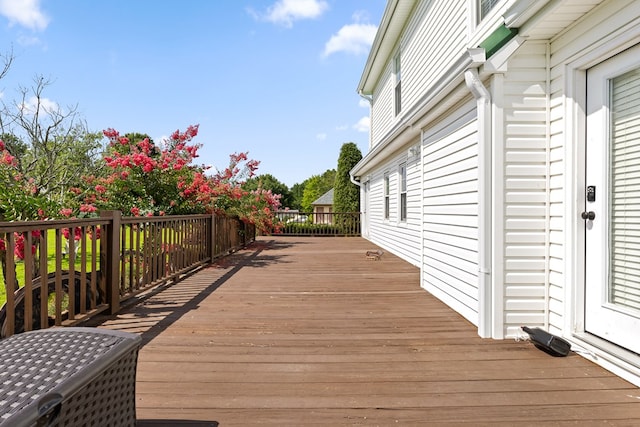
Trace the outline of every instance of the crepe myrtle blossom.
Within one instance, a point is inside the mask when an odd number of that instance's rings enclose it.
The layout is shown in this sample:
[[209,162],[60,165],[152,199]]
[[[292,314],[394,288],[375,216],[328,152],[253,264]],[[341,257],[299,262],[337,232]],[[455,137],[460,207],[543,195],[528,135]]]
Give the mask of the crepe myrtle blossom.
[[21,171],[19,162],[15,155],[11,153],[11,147],[0,139],[0,215],[4,221],[21,221],[41,219],[47,218],[58,209],[53,202],[46,197],[38,186],[36,180],[31,176],[27,176]]
[[[55,218],[77,218],[96,217],[100,209],[119,210],[126,215],[140,216],[200,213],[212,213],[236,216],[248,223],[254,224],[259,231],[268,232],[278,227],[274,213],[280,206],[280,196],[264,190],[249,192],[242,189],[245,180],[254,176],[261,162],[249,158],[247,151],[229,154],[228,167],[213,175],[207,173],[211,167],[195,163],[202,144],[193,143],[199,132],[199,125],[190,125],[185,131],[175,130],[168,139],[157,145],[148,138],[137,140],[130,135],[123,136],[113,128],[104,129],[103,134],[109,141],[100,169],[108,172],[102,176],[86,176],[69,189],[67,202],[62,206],[53,204],[41,194],[35,180],[20,173],[18,160],[9,150],[7,144],[0,140],[0,179],[6,184],[0,187],[0,201],[20,201],[20,211],[3,206],[5,220],[21,220]],[[77,240],[82,237],[82,229],[76,227],[61,231],[65,237]],[[16,236],[16,256],[24,257],[24,237]],[[92,238],[100,236],[100,229],[86,231]],[[0,250],[6,250],[6,241],[0,239]]]
[[[77,210],[85,214],[96,214],[86,206],[94,206],[98,209],[116,209],[133,216],[164,215],[198,213],[212,213],[238,216],[244,221],[255,224],[263,231],[276,222],[267,218],[280,206],[279,197],[266,192],[253,194],[242,189],[242,185],[246,179],[254,176],[260,161],[249,159],[247,151],[230,154],[228,166],[223,170],[213,175],[207,173],[209,166],[195,164],[201,145],[193,142],[198,133],[199,125],[190,125],[185,131],[175,130],[168,139],[157,145],[147,137],[139,141],[121,135],[117,130],[110,128],[102,132],[110,140],[104,161],[108,175],[103,177],[85,177],[86,188],[75,195],[78,201]],[[249,203],[244,199],[257,198],[259,203]]]

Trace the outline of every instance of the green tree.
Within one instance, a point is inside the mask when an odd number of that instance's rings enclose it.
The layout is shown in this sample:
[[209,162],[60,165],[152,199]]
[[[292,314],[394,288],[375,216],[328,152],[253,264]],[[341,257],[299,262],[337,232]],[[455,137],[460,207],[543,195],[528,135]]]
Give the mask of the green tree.
[[289,206],[291,209],[300,210],[302,205],[302,201],[304,193],[305,183],[296,183],[291,187],[292,201],[291,206]]
[[270,174],[261,174],[246,180],[246,181],[242,186],[243,190],[248,191],[254,191],[259,189],[271,191],[274,194],[280,195],[281,206],[284,207],[292,208],[294,199],[292,194],[287,185],[281,182],[272,175]]
[[314,175],[303,182],[304,186],[303,195],[301,203],[301,207],[304,212],[312,212],[312,203],[334,186],[336,173],[335,169],[326,170],[322,175]]
[[333,197],[333,208],[334,212],[358,212],[360,209],[360,188],[350,180],[349,172],[362,158],[362,154],[356,144],[352,142],[345,142],[340,149],[340,157],[338,157],[338,172],[336,175]]
[[319,197],[323,194],[321,189],[322,185],[321,177],[319,175],[315,175],[311,177],[304,181],[305,184],[301,204],[301,208],[303,212],[312,212],[312,208],[311,204]]
[[323,182],[323,186],[324,190],[321,195],[325,193],[333,187],[335,183],[335,180],[337,172],[336,169],[327,169],[321,176],[321,178]]
[[292,209],[304,210],[303,200],[304,198],[306,186],[310,183],[318,188],[314,188],[307,191],[307,198],[313,197],[309,193],[314,195],[321,191],[317,196],[308,203],[307,208],[310,209],[310,203],[314,201],[323,194],[333,187],[335,181],[336,169],[329,169],[320,175],[315,175],[307,179],[301,183],[296,183],[291,187],[291,191],[293,198]]

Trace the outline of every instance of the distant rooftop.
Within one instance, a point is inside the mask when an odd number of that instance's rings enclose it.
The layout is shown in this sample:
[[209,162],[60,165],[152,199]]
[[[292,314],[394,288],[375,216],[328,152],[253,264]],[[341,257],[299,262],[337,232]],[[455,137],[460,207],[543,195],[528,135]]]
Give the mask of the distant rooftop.
[[333,205],[334,191],[333,187],[331,189],[321,196],[316,200],[311,204],[313,205]]

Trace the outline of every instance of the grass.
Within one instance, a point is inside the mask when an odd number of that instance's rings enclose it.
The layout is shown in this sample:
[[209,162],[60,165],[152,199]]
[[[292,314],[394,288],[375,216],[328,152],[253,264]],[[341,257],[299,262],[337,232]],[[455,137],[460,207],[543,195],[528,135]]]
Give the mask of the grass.
[[[47,239],[47,271],[49,272],[56,271],[56,253],[55,230],[48,230]],[[21,260],[16,260],[16,277],[20,287],[24,286],[25,276],[24,262]],[[3,275],[0,275],[0,307],[6,302],[6,288]],[[87,260],[86,267],[87,271],[91,271],[91,265],[92,253],[91,242],[88,238],[87,243]],[[75,270],[79,271],[81,267],[81,254],[79,249],[74,262]],[[65,256],[61,261],[61,268],[64,270],[68,270],[69,266],[69,257]],[[99,246],[98,249],[98,255],[99,253]]]
[[[56,271],[56,231],[52,229],[47,231],[47,243],[46,254],[47,258],[48,272]],[[125,249],[143,248],[144,244],[146,233],[137,231],[138,234],[131,234],[128,232],[124,234],[124,243]],[[23,261],[17,259],[16,264],[16,277],[20,287],[24,286],[24,281],[25,274]],[[86,257],[87,261],[86,266],[87,273],[92,270],[91,264],[92,256],[91,240],[87,235],[86,240]],[[176,235],[171,229],[167,235],[165,230],[161,230],[157,236],[161,241],[173,241]],[[0,308],[6,301],[6,289],[4,281],[4,277],[0,274]],[[80,272],[81,266],[81,249],[78,247],[80,242],[76,242],[78,250],[75,259],[75,270]],[[69,267],[69,257],[67,256],[62,258],[60,268],[67,271]],[[66,239],[63,238],[61,242],[65,243]],[[99,257],[99,243],[97,248]]]

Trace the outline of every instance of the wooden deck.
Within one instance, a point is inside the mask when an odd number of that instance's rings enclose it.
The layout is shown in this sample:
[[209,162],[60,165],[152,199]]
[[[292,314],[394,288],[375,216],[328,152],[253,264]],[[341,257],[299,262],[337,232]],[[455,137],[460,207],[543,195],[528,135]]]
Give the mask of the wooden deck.
[[261,237],[256,243],[174,286],[154,294],[114,318],[103,319],[102,327],[135,332],[143,335],[137,375],[137,412],[140,426],[355,425],[379,426],[398,425],[640,425],[640,390],[574,353],[565,358],[554,358],[534,348],[531,343],[478,338],[476,328],[419,287],[419,270],[387,252],[378,261],[366,259],[365,252],[377,248],[362,238],[283,238]]

